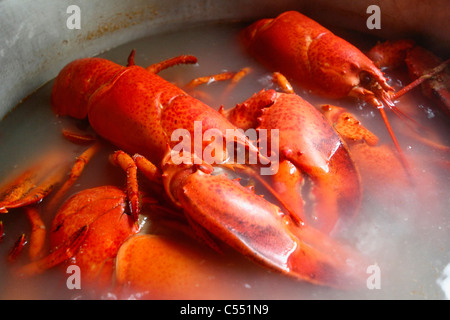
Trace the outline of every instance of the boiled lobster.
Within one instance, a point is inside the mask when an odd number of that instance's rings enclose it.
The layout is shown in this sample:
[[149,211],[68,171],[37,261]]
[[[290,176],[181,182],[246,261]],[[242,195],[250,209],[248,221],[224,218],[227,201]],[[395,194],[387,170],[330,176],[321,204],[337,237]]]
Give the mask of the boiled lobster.
[[[168,200],[182,212],[197,236],[216,249],[223,243],[263,265],[296,278],[319,284],[340,287],[364,284],[366,261],[361,255],[301,220],[283,200],[277,205],[266,200],[247,187],[215,171],[221,164],[205,162],[203,153],[208,145],[203,140],[199,149],[195,145],[181,152],[192,162],[175,163],[173,151],[178,142],[171,139],[173,132],[181,127],[194,137],[196,128],[195,122],[201,122],[203,133],[209,129],[217,130],[216,140],[225,139],[227,129],[234,130],[238,128],[218,112],[157,75],[158,71],[175,64],[196,62],[195,56],[183,56],[153,65],[145,69],[134,64],[131,54],[127,67],[99,58],[87,58],[74,61],[62,69],[53,86],[52,103],[54,111],[61,116],[67,115],[80,119],[87,117],[92,128],[101,136],[125,151],[137,154],[132,158],[122,151],[117,151],[111,159],[128,173],[126,192],[107,186],[85,191],[72,197],[62,206],[54,220],[51,233],[51,244],[56,250],[48,256],[23,268],[25,274],[41,271],[68,257],[83,266],[84,273],[93,272],[95,278],[103,275],[102,265],[107,265],[125,239],[137,232],[136,222],[140,214],[140,194],[136,177],[138,169],[153,182],[162,183]],[[341,203],[346,200],[358,207],[360,190],[359,179],[346,150],[325,119],[296,95],[280,95],[269,91],[247,101],[244,105],[261,104],[256,100],[272,100],[257,111],[268,109],[275,114],[264,128],[281,130],[280,146],[272,143],[269,148],[274,152],[281,148],[285,160],[291,161],[316,179],[317,186],[314,191],[322,211],[330,209],[332,215],[319,218],[331,230],[344,208]],[[297,147],[288,150],[289,140],[296,126],[309,125],[308,119],[314,124],[317,136],[305,139],[304,145],[312,152],[305,164],[298,161],[299,151]],[[285,118],[276,112],[285,108],[299,114],[291,126],[279,127],[275,117]],[[261,156],[261,151],[239,130],[232,141]],[[118,263],[128,269],[134,265],[123,255]],[[215,151],[224,162],[228,156],[226,148],[222,152]],[[121,272],[121,283],[129,283],[129,278],[123,278],[124,274],[130,276],[130,272]],[[96,252],[101,252],[93,267],[89,264]],[[349,177],[348,183],[338,172],[341,168]],[[120,234],[112,235],[119,223],[122,227]],[[131,274],[136,281],[145,275]],[[356,196],[356,201],[348,198],[352,191]],[[130,208],[124,212],[126,199]],[[108,244],[98,238],[109,238]],[[253,112],[246,117],[258,116]],[[343,185],[333,182],[334,177]],[[324,222],[330,217],[331,224]],[[113,214],[108,219],[106,213]]]
[[388,83],[382,72],[370,59],[354,46],[345,40],[337,36],[320,24],[296,11],[287,11],[272,19],[262,19],[245,28],[242,33],[243,44],[256,59],[274,71],[280,72],[304,88],[318,95],[331,98],[342,98],[351,96],[359,98],[378,108],[406,170],[408,165],[384,110],[384,106],[395,109],[393,101],[394,90]]

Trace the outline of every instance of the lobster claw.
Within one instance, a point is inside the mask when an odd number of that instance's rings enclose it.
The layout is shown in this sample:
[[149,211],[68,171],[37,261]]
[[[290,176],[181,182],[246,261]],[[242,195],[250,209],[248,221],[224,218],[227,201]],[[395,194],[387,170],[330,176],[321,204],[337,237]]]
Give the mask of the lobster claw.
[[[223,113],[231,122],[241,126],[245,129],[251,127],[267,131],[267,143],[261,143],[269,146],[270,150],[278,154],[279,162],[278,171],[271,176],[273,188],[289,209],[293,216],[324,232],[331,232],[342,218],[347,219],[356,215],[360,207],[362,193],[359,173],[344,143],[325,118],[315,107],[299,96],[295,94],[278,93],[273,90],[262,90],[234,108]],[[313,199],[314,208],[308,212],[305,208],[304,199]],[[311,187],[307,190],[304,177],[309,177]],[[278,139],[271,139],[274,131],[278,133]]]
[[[262,265],[294,277],[314,283],[334,287],[344,287],[364,284],[364,260],[361,256],[316,230],[294,223],[290,216],[283,213],[279,207],[269,202],[249,189],[241,185],[238,181],[229,179],[224,175],[214,175],[191,167],[188,174],[182,173],[167,175],[166,185],[170,187],[170,192],[176,201],[183,209],[188,219],[204,230],[213,239],[217,239],[225,243],[239,252]],[[165,164],[170,167],[170,162]]]
[[126,202],[126,194],[121,189],[111,186],[103,186],[81,191],[73,195],[61,206],[52,222],[50,233],[50,245],[53,249],[51,253],[40,260],[34,261],[24,266],[18,270],[18,274],[25,276],[36,274],[62,263],[78,265],[84,282],[100,285],[109,285],[112,274],[114,258],[120,245],[130,236],[138,232],[140,228],[134,223],[133,218],[125,214]]

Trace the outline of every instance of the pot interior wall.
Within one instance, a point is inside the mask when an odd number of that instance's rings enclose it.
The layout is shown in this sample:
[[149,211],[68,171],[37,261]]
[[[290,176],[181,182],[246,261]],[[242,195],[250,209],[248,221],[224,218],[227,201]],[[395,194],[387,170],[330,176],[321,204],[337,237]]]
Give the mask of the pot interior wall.
[[[133,0],[125,2],[114,0],[107,1],[91,0],[71,1],[25,0],[21,1],[0,0],[0,64],[2,68],[0,75],[1,86],[0,91],[0,117],[2,117],[25,97],[55,76],[66,63],[77,58],[95,55],[124,43],[149,35],[178,28],[182,26],[215,21],[249,21],[263,17],[272,17],[286,10],[299,10],[326,25],[348,28],[389,38],[409,36],[418,39],[428,47],[444,54],[448,54],[450,36],[442,26],[449,22],[450,3],[445,0],[422,1],[416,0],[398,1],[380,0],[345,1],[325,0],[314,1],[296,0],[265,1],[235,0],[218,1],[196,0],[181,1],[177,0]],[[367,8],[371,4],[379,5],[381,13],[381,29],[369,30],[365,24],[368,17]],[[80,7],[80,29],[69,29],[66,22],[73,13],[68,9],[71,4]]]

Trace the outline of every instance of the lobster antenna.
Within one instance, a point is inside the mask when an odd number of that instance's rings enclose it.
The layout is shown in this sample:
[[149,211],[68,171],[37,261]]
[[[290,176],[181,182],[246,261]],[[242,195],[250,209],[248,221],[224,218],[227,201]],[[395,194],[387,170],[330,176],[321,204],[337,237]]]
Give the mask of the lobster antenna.
[[[385,125],[392,140],[399,156],[401,162],[410,180],[412,176],[410,167],[408,162],[405,156],[395,135],[387,116],[383,105],[379,106],[378,105],[378,109]],[[392,110],[396,110],[402,114],[396,107],[389,95],[385,94],[382,90],[380,97],[384,104],[386,104]]]
[[425,81],[433,77],[443,71],[447,66],[450,61],[450,58],[439,65],[437,67],[433,68],[400,90],[394,94],[392,98],[396,99],[400,97],[409,91],[423,83]]
[[129,67],[135,65],[135,60],[134,62],[135,54],[135,49],[133,48],[129,55],[127,59],[127,67]]

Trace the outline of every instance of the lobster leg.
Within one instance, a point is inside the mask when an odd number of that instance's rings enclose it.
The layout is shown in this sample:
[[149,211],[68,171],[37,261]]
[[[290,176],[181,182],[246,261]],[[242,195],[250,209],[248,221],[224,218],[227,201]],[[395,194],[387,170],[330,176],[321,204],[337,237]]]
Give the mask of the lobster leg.
[[43,272],[69,259],[74,256],[79,249],[81,245],[85,238],[87,232],[87,228],[88,227],[84,226],[76,231],[68,240],[57,247],[48,255],[38,260],[32,262],[20,267],[16,270],[16,274],[25,277],[32,276]]
[[69,177],[50,200],[47,207],[48,210],[53,211],[60,202],[62,198],[78,179],[83,171],[85,167],[96,153],[100,150],[100,144],[97,142],[90,147],[86,150],[78,157],[77,157],[75,162],[70,171]]
[[2,200],[0,203],[0,212],[7,213],[10,205],[18,201],[23,197],[31,190],[34,185],[33,181],[34,169],[29,169],[18,177],[8,185],[3,188],[2,195]]
[[92,135],[83,133],[77,133],[70,130],[64,129],[63,128],[62,133],[63,137],[67,139],[67,140],[79,145],[89,144],[95,141],[95,139]]
[[51,210],[56,206],[62,197],[78,178],[82,172],[85,166],[99,149],[100,145],[96,143],[81,154],[76,160],[71,168],[60,153],[51,157],[47,156],[28,169],[3,188],[0,199],[0,213],[5,213],[10,209],[22,207],[38,203],[53,191],[57,185],[62,182],[70,167],[69,177],[50,201],[48,209]]
[[[114,259],[121,244],[130,236],[138,232],[140,227],[135,220],[135,216],[129,216],[125,206],[128,195],[118,188],[110,186],[103,186],[82,191],[72,196],[61,206],[52,222],[50,233],[50,253],[39,259],[45,236],[45,230],[41,221],[34,208],[26,207],[27,213],[33,226],[33,230],[31,238],[32,244],[30,248],[31,262],[17,268],[16,274],[22,276],[31,276],[43,272],[52,267],[65,263],[75,264],[80,268],[82,278],[90,285],[94,284],[101,287],[110,285],[114,264]],[[119,151],[113,155],[112,159],[128,173],[128,193],[132,197],[137,199],[137,194],[131,186],[137,183],[135,176],[136,170],[133,159],[124,153]]]
[[[156,63],[151,65],[146,68],[146,70],[152,73],[156,74],[163,70],[176,65],[181,64],[193,64],[197,63],[197,59],[195,56],[187,55],[183,55],[175,57]],[[133,49],[128,57],[127,62],[127,67],[134,66],[135,64],[135,49]]]
[[41,218],[38,209],[35,207],[29,206],[24,208],[28,218],[31,223],[32,229],[30,237],[30,243],[29,254],[31,261],[36,260],[41,257],[44,248],[46,235],[46,228],[44,223]]
[[137,222],[139,215],[139,195],[137,179],[137,168],[136,164],[132,158],[127,154],[120,150],[114,153],[111,158],[112,162],[119,166],[126,172],[127,182],[127,190],[128,200],[130,204],[130,210],[132,215],[135,222]]
[[4,188],[4,190],[0,204],[0,213],[6,213],[10,209],[22,207],[40,202],[44,197],[48,195],[63,178],[66,172],[66,167],[63,165],[46,161],[44,161],[26,171]]
[[15,262],[18,258],[24,247],[26,243],[26,236],[23,232],[16,241],[12,247],[8,255],[8,261],[11,262]]
[[223,72],[223,73],[206,76],[201,77],[191,80],[186,86],[189,88],[193,88],[203,84],[209,84],[213,82],[219,81],[223,81],[233,79],[236,73],[234,72],[228,71],[230,72]]
[[194,56],[186,55],[182,55],[176,57],[153,64],[146,68],[146,70],[152,73],[156,74],[163,70],[176,65],[181,64],[193,64],[197,63],[197,58]]
[[294,93],[294,90],[292,86],[285,76],[279,72],[274,72],[272,76],[273,82],[279,86],[284,93]]
[[224,91],[222,96],[227,97],[235,86],[239,82],[248,74],[251,72],[251,68],[245,67],[238,71],[239,72],[234,72],[228,71],[217,74],[196,78],[190,81],[186,86],[189,90],[203,84],[210,84],[214,82],[230,80],[230,83]]
[[147,159],[141,155],[137,154],[133,155],[133,159],[139,169],[145,176],[145,177],[151,181],[156,182],[161,182],[162,177],[160,172],[158,168],[152,163]]

